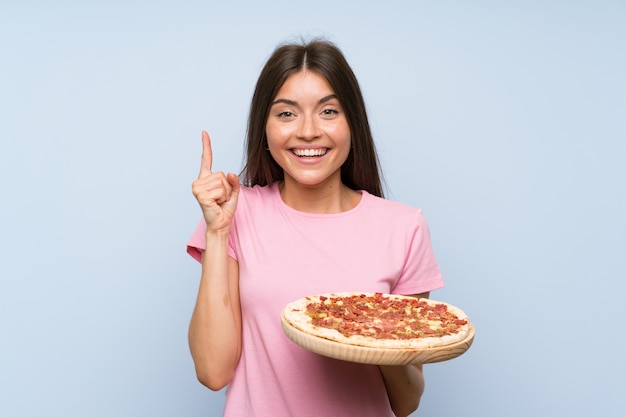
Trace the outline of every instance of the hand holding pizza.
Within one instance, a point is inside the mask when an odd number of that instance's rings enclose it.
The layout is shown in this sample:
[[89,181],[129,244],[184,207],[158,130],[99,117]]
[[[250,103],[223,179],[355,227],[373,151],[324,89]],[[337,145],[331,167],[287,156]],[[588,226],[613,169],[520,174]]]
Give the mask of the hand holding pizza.
[[207,231],[220,232],[228,233],[236,210],[240,186],[238,176],[232,173],[225,174],[224,172],[212,172],[212,153],[210,137],[206,131],[202,131],[202,153],[200,173],[197,180],[192,183],[192,191],[202,210],[204,218],[207,224]]

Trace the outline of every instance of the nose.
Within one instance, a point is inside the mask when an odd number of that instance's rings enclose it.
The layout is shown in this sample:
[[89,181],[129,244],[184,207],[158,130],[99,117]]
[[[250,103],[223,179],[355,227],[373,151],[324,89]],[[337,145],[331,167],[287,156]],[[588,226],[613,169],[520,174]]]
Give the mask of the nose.
[[303,116],[300,121],[297,133],[298,137],[304,140],[312,140],[320,136],[320,131],[318,123],[314,116]]

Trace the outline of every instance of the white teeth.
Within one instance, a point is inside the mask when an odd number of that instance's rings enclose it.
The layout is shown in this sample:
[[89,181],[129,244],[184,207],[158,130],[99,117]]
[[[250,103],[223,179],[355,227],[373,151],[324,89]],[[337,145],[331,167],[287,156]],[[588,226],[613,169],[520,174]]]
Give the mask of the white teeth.
[[309,157],[322,156],[328,151],[325,149],[297,149],[293,151],[297,156],[302,157]]

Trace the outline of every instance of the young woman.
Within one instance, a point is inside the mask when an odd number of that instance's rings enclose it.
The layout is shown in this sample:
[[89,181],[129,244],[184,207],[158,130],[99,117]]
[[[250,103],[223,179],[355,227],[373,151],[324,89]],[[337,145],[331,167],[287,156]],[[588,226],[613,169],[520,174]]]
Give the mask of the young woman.
[[189,326],[189,343],[199,381],[214,391],[228,386],[224,416],[405,416],[416,410],[425,385],[421,366],[374,366],[335,360],[309,352],[290,341],[282,332],[279,315],[286,303],[309,295],[334,292],[380,292],[425,296],[444,284],[431,247],[427,225],[421,210],[383,199],[378,160],[361,92],[356,77],[339,49],[327,41],[285,45],[275,50],[260,74],[251,104],[247,136],[247,157],[241,184],[238,175],[211,171],[213,157],[208,133],[202,132],[203,151],[200,173],[192,188],[204,216],[188,244],[188,252],[203,265],[197,301]]

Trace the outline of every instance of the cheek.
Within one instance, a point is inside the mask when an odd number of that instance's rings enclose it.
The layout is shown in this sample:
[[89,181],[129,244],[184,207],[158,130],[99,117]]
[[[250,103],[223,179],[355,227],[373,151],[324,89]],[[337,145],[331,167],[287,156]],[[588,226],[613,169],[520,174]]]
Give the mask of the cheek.
[[278,143],[283,139],[285,135],[284,128],[281,128],[281,126],[269,123],[268,123],[265,130],[266,136],[268,143],[272,142],[273,143]]
[[351,140],[351,132],[349,127],[346,121],[342,122],[344,123],[338,123],[334,128],[333,136],[337,139],[335,140],[340,140],[343,142],[348,142],[348,144]]
[[266,141],[267,139],[266,148],[270,149],[278,147],[280,143],[277,139],[277,136],[270,131],[266,131]]
[[352,140],[350,131],[346,128],[338,128],[334,133],[334,137],[337,144],[337,145],[344,146],[350,148],[352,144]]
[[284,141],[282,139],[283,135],[281,134],[280,129],[268,125],[266,128],[266,141],[265,148],[276,162],[276,156],[280,154],[280,150],[282,149]]

